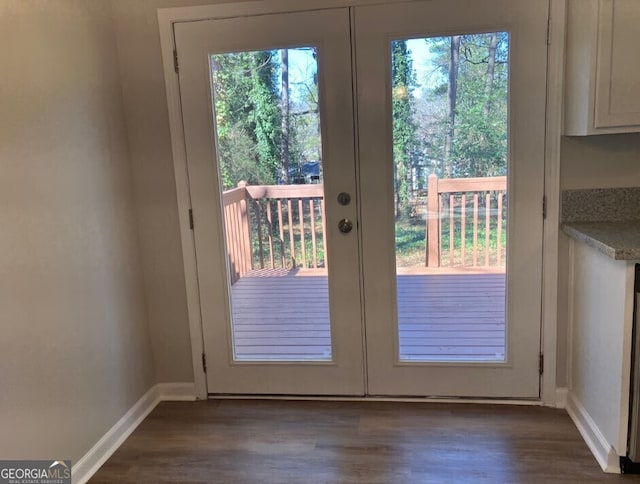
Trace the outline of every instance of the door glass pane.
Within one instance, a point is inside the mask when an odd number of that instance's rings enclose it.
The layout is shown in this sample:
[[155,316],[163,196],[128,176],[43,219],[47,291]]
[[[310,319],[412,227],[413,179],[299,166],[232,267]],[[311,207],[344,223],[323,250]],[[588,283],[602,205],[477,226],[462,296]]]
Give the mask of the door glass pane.
[[391,42],[392,66],[393,141],[396,260],[398,309],[399,358],[406,361],[504,361],[506,352],[505,283],[507,220],[508,119],[508,89],[509,35],[505,32],[396,40]]
[[216,54],[210,60],[212,79],[218,159],[230,286],[234,359],[246,361],[332,360],[327,274],[322,157],[318,95],[317,54],[315,46],[288,49]]

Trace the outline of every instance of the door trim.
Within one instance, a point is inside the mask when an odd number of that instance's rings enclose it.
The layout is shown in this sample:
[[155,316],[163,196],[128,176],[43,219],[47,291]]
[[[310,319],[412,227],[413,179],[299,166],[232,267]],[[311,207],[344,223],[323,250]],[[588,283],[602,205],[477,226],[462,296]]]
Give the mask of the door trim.
[[[558,399],[557,373],[558,299],[558,272],[560,209],[560,173],[561,137],[563,126],[564,63],[565,59],[566,0],[549,0],[549,32],[547,64],[547,87],[544,186],[547,213],[543,223],[542,309],[542,321],[541,350],[544,355],[544,372],[541,379],[540,398],[545,405],[557,407],[565,404],[562,398]],[[566,379],[560,386],[567,386]],[[567,354],[565,343],[565,359]]]
[[[205,399],[209,396],[202,360],[204,346],[194,238],[190,225],[189,213],[191,202],[182,118],[178,77],[174,69],[174,24],[180,22],[247,15],[255,15],[389,3],[401,3],[407,0],[305,0],[260,0],[248,2],[239,2],[214,5],[158,9],[158,19],[171,140],[183,261],[195,391],[197,399]],[[550,28],[553,35],[549,46],[547,74],[545,162],[544,174],[547,203],[547,216],[543,225],[542,350],[545,355],[545,367],[541,379],[541,403],[556,407],[557,328],[558,254],[560,179],[560,146],[562,122],[564,43],[566,0],[550,0]]]

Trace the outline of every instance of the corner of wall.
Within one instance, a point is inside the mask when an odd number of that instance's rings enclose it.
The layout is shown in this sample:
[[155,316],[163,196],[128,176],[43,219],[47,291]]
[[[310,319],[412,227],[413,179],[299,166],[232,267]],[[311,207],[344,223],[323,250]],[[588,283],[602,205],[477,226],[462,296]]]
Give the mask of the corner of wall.
[[72,478],[75,483],[83,484],[88,481],[125,441],[155,408],[161,401],[196,401],[195,387],[193,383],[176,382],[157,384],[150,388],[96,443],[72,468]]
[[569,389],[565,387],[556,387],[555,402],[555,408],[564,409],[568,408],[567,407]]

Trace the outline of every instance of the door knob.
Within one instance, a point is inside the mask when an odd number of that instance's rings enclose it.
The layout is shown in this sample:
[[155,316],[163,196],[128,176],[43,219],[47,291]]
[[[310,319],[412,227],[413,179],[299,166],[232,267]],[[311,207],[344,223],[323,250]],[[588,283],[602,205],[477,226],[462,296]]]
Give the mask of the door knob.
[[351,197],[349,193],[346,192],[342,192],[338,195],[337,199],[340,205],[341,205],[345,206],[349,204],[351,200]]
[[352,230],[353,226],[353,223],[348,219],[343,219],[339,221],[338,226],[339,231],[344,234],[348,234]]

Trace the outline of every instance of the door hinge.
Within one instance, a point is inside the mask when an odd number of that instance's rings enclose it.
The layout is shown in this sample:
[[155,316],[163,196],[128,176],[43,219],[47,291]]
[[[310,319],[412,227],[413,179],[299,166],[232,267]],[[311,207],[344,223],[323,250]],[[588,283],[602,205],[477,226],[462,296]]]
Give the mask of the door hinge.
[[206,373],[207,373],[206,355],[205,353],[202,353],[202,364],[203,372]]
[[174,69],[177,74],[179,72],[178,55],[177,50],[174,49],[173,51]]
[[552,41],[552,31],[551,16],[550,14],[548,18],[547,31],[547,45],[551,45]]
[[547,199],[546,195],[544,195],[542,201],[542,213],[543,219],[546,219],[547,217]]
[[195,229],[194,228],[194,221],[193,210],[191,209],[188,210],[189,221],[189,225],[191,230]]
[[542,375],[544,371],[544,356],[541,352],[539,355],[539,374]]

